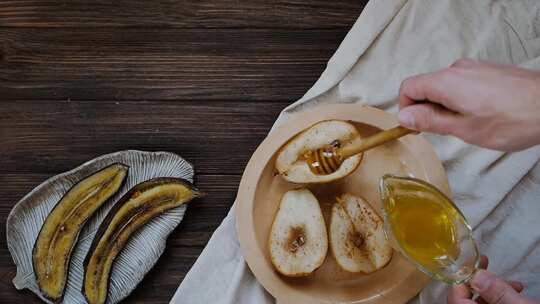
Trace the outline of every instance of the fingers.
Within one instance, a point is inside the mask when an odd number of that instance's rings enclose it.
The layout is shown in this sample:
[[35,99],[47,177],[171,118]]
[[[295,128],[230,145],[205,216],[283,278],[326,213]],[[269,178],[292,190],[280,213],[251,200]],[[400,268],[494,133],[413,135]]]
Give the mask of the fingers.
[[[466,285],[462,284],[463,285],[458,285],[452,286],[452,287],[449,292],[447,298],[447,303],[450,304],[458,304],[462,303],[464,304],[468,302],[463,302],[463,300],[467,300],[471,298],[472,294],[470,290]],[[471,303],[475,303],[473,302],[471,301]]]
[[[508,281],[507,283],[517,292],[519,293],[523,291],[524,287],[522,283],[517,281]],[[489,262],[488,257],[484,255],[483,254],[480,258],[479,266],[477,266],[481,269],[487,269]]]
[[524,287],[522,283],[517,281],[509,281],[508,283],[516,292],[521,293],[523,291]]
[[457,113],[459,106],[454,104],[458,98],[454,95],[458,89],[466,84],[466,81],[455,72],[459,69],[465,69],[470,67],[474,67],[485,64],[483,62],[467,58],[463,58],[456,61],[448,68],[434,72],[416,75],[405,79],[401,84],[399,92],[399,108],[401,109],[414,104],[420,101],[427,101],[441,105]]
[[399,108],[402,109],[417,102],[417,101],[428,100],[435,103],[440,102],[444,95],[441,85],[441,71],[438,72],[421,74],[410,77],[404,80],[401,84],[399,92]]
[[451,109],[452,94],[456,85],[452,76],[448,69],[444,69],[439,71],[430,73],[415,75],[404,80],[401,84],[399,94],[399,108],[402,109],[418,102],[419,101],[427,101],[438,104]]
[[479,264],[479,268],[482,269],[487,269],[488,265],[489,265],[489,261],[487,256],[483,255],[480,258]]
[[[492,303],[487,301],[481,298],[475,302],[471,300],[472,296],[472,292],[470,290],[464,283],[460,285],[452,286],[452,287],[448,295],[447,302],[449,304],[490,304]],[[520,293],[524,289],[523,285],[519,282],[513,281],[507,282],[516,292]],[[487,258],[484,257],[484,261],[487,262]],[[483,267],[481,259],[481,268]],[[488,264],[483,264],[486,266]]]
[[[448,304],[505,304],[509,303],[516,304],[533,304],[533,302],[523,298],[517,294],[523,291],[524,287],[520,282],[514,281],[505,282],[487,271],[479,270],[484,272],[481,274],[477,273],[470,285],[478,292],[481,297],[474,301],[471,299],[473,294],[468,286],[464,284],[453,286],[448,294],[447,301]],[[489,262],[487,256],[480,256],[479,269],[486,269]],[[479,288],[483,286],[487,290],[482,290]],[[488,279],[488,283],[484,282]],[[504,301],[512,301],[510,302],[502,302]]]
[[[468,300],[472,298],[472,293],[467,285],[463,284],[457,285],[451,287],[449,294],[448,292],[447,303],[450,304],[466,304],[468,303],[473,304],[477,303],[471,300]],[[479,269],[487,269],[489,261],[486,255],[481,255],[479,263]]]
[[477,66],[483,64],[483,63],[484,62],[469,58],[462,58],[457,60],[449,67],[469,68],[467,67]]
[[461,117],[457,114],[447,110],[437,105],[430,103],[424,103],[422,104],[416,104],[408,106],[399,112],[398,117],[400,124],[405,127],[422,132],[429,132],[441,134],[455,134],[458,127],[462,125],[460,122]]
[[484,301],[490,304],[524,304],[528,302],[519,295],[513,287],[494,275],[484,270],[479,270],[475,275],[471,283],[472,288],[481,296]]

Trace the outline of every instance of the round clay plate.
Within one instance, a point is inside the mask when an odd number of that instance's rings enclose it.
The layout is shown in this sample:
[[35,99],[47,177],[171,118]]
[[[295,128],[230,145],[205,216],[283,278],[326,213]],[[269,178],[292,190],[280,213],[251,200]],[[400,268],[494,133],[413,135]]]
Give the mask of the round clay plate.
[[409,135],[398,140],[373,149],[365,153],[362,162],[354,172],[345,178],[328,184],[299,185],[286,182],[281,176],[276,174],[274,163],[278,149],[299,132],[322,120],[337,119],[350,121],[355,125],[362,136],[367,136],[383,129],[388,129],[398,124],[394,116],[383,111],[368,107],[351,104],[335,104],[322,106],[291,116],[288,122],[271,132],[254,153],[246,168],[240,184],[236,209],[236,218],[237,230],[242,252],[250,268],[260,283],[281,303],[405,303],[419,292],[430,280],[395,250],[389,265],[371,274],[351,273],[342,270],[336,263],[330,249],[323,265],[309,276],[298,278],[290,278],[279,274],[272,265],[267,244],[270,229],[282,195],[289,190],[301,187],[308,187],[319,200],[327,225],[329,221],[329,213],[336,196],[346,192],[361,196],[368,201],[380,215],[381,202],[378,193],[379,178],[386,173],[411,176],[425,180],[433,184],[449,195],[447,178],[441,163],[429,143],[419,136]]

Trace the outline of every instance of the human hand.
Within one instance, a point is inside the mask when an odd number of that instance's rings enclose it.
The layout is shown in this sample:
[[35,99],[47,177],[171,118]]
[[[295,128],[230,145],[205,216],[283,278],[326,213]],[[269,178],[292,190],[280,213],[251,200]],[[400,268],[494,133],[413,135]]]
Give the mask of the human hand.
[[[436,72],[417,75],[406,79],[402,82],[399,94],[400,111],[398,117],[401,125],[415,130],[455,136],[469,143],[492,149],[507,151],[521,150],[540,143],[540,72],[504,65],[468,59],[460,59],[448,68]],[[421,100],[429,102],[417,102]]]
[[540,304],[540,302],[536,302],[525,298],[519,294],[523,289],[523,285],[518,282],[506,282],[486,270],[488,262],[487,257],[482,256],[480,263],[481,270],[478,270],[470,283],[472,289],[478,293],[480,297],[476,300],[472,300],[472,293],[469,287],[462,285],[453,286],[448,295],[447,303],[450,304]]

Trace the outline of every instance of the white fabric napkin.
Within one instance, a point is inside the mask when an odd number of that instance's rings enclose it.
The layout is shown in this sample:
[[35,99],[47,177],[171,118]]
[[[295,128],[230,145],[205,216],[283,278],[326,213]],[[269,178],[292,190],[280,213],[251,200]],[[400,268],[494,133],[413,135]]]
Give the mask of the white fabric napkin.
[[[396,98],[401,81],[408,76],[446,67],[461,57],[479,58],[531,68],[540,68],[540,6],[537,1],[399,0],[372,0],[365,8],[355,24],[329,62],[327,68],[313,87],[298,101],[284,110],[276,124],[284,122],[297,112],[320,103],[354,103],[371,105],[393,113],[397,112]],[[540,146],[516,153],[504,153],[471,146],[455,138],[432,135],[422,135],[432,143],[447,172],[455,200],[473,226],[482,253],[490,256],[490,269],[508,279],[523,281],[526,287],[525,295],[540,299],[540,181]],[[275,303],[274,299],[259,285],[242,258],[235,231],[235,214],[231,211],[213,236],[197,261],[176,292],[170,303]],[[420,303],[445,303],[447,286],[434,282],[425,288],[413,302]]]

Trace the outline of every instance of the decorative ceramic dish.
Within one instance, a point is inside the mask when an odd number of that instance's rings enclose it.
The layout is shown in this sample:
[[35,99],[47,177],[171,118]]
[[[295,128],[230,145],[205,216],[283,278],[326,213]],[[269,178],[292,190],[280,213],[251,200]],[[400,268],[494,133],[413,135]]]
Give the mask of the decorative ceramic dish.
[[[39,291],[33,271],[32,260],[32,250],[41,227],[48,214],[59,200],[75,183],[96,171],[113,163],[119,162],[129,166],[129,172],[124,185],[109,201],[88,220],[80,234],[72,255],[69,268],[68,281],[63,300],[64,303],[86,303],[81,291],[83,276],[83,262],[99,224],[116,201],[136,184],[157,177],[180,177],[192,182],[194,171],[191,165],[178,155],[167,152],[150,152],[127,150],[101,156],[85,163],[70,171],[52,177],[42,183],[21,199],[13,208],[8,217],[6,227],[8,248],[17,267],[17,273],[13,283],[17,289],[29,289],[46,302],[51,303]],[[108,292],[108,303],[116,303],[130,294],[153,266],[164,251],[167,237],[181,221],[186,209],[186,205],[168,211],[155,218],[136,232],[128,242],[115,261],[112,271],[110,285]]]
[[[274,165],[277,151],[289,140],[303,130],[322,120],[335,119],[350,121],[356,126],[361,136],[368,136],[378,131],[396,126],[398,122],[393,116],[383,111],[368,107],[351,104],[335,104],[316,107],[291,116],[288,122],[275,129],[261,144],[253,155],[246,168],[240,184],[236,209],[236,225],[241,248],[248,265],[261,284],[281,303],[405,303],[420,291],[429,281],[428,277],[421,273],[395,250],[389,264],[380,270],[370,274],[347,273],[338,266],[330,250],[323,265],[309,276],[297,278],[286,277],[279,274],[272,265],[268,248],[268,240],[269,232],[281,198],[286,191],[301,187],[301,185],[287,182],[275,171]],[[429,143],[419,136],[409,135],[398,140],[373,149],[364,154],[364,158],[356,170],[348,176],[340,180],[326,184],[306,185],[319,200],[327,226],[329,222],[329,213],[336,196],[346,192],[363,197],[380,213],[381,203],[378,192],[379,178],[388,173],[399,175],[412,176],[428,181],[447,194],[450,192],[446,175],[441,163]]]

